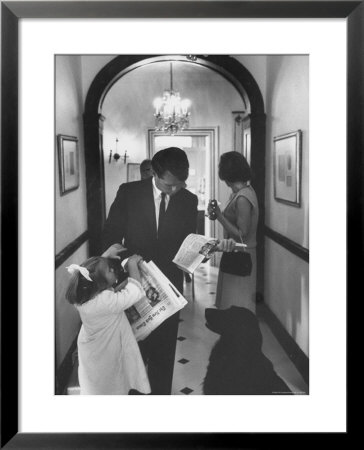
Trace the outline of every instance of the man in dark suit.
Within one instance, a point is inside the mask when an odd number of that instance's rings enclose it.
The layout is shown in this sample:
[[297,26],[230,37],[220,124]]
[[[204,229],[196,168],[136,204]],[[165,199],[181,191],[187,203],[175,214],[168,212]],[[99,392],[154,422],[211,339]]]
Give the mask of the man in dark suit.
[[[188,176],[189,165],[187,157],[184,151],[178,148],[170,147],[156,153],[152,160],[153,177],[142,180],[121,185],[109,213],[104,230],[103,239],[105,248],[116,243],[122,243],[130,252],[139,254],[147,261],[152,260],[170,280],[181,293],[183,289],[183,273],[172,261],[184,239],[188,234],[196,232],[197,224],[197,196],[185,189]],[[167,395],[171,393],[173,371],[179,316],[178,312],[164,322],[144,340],[140,343],[142,354],[148,365],[148,374],[152,389],[152,394],[160,394]]]

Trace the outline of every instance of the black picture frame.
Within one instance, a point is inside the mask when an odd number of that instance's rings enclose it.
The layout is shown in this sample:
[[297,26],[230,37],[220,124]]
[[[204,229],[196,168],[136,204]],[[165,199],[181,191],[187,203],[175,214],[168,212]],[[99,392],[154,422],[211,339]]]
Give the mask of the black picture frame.
[[[348,56],[347,64],[348,78],[347,151],[348,191],[347,242],[348,248],[347,271],[348,299],[361,291],[358,284],[363,272],[363,223],[362,214],[363,184],[362,180],[363,166],[363,115],[361,99],[364,95],[363,79],[364,29],[364,1],[250,1],[142,2],[106,2],[48,1],[28,2],[1,2],[1,85],[2,89],[1,132],[1,247],[1,269],[12,267],[1,280],[1,448],[25,449],[30,448],[90,448],[256,448],[280,438],[283,443],[290,440],[301,445],[307,444],[312,435],[308,433],[284,435],[277,433],[215,433],[211,434],[197,433],[124,433],[18,433],[18,323],[18,305],[16,301],[18,281],[18,185],[18,55],[19,51],[18,30],[19,20],[25,18],[242,18],[347,18]],[[314,433],[315,445],[327,440],[325,433]],[[335,442],[339,443],[350,436],[349,433],[335,433]],[[12,301],[8,301],[10,292]]]
[[276,201],[297,207],[301,207],[301,189],[302,139],[302,130],[288,133],[274,137],[273,162],[273,171],[274,197]]
[[59,134],[57,137],[57,146],[59,167],[60,195],[62,196],[74,190],[78,189],[80,180],[79,169],[79,156],[78,139],[77,137]]

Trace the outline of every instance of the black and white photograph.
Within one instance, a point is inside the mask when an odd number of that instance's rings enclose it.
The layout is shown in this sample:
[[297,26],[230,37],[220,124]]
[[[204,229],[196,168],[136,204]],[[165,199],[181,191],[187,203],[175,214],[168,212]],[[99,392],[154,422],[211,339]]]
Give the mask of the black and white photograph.
[[[55,394],[63,395],[309,395],[309,146],[309,55],[280,55],[62,55],[55,55],[55,120],[57,136],[67,131],[80,137],[80,188],[69,195],[65,204],[61,191],[55,191],[56,219],[56,367]],[[183,242],[191,234],[210,239],[211,254],[189,272],[183,272],[173,261]],[[300,182],[299,202],[294,209],[290,204],[296,202],[298,177]],[[183,246],[184,257],[193,249]],[[277,197],[288,200],[286,204],[277,201]]]

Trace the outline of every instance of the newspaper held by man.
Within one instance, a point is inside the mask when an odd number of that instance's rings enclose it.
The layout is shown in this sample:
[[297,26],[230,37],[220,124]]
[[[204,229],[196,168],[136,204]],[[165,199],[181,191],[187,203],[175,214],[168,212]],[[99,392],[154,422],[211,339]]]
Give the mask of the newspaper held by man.
[[[197,234],[189,234],[185,239],[173,260],[174,263],[182,270],[192,275],[200,264],[209,260],[215,251],[219,251],[219,240],[217,239]],[[243,251],[246,245],[242,243],[235,243],[235,251]]]
[[140,261],[139,266],[141,277],[141,283],[146,295],[131,307],[125,310],[126,315],[130,323],[137,341],[143,340],[155,329],[163,322],[186,305],[187,301],[170,281],[151,260],[150,262]]

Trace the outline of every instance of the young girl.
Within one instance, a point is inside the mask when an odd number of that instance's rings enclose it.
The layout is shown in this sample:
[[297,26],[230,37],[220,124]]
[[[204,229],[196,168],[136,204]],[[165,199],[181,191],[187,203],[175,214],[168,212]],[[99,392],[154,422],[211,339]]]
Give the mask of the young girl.
[[73,275],[66,296],[67,300],[78,309],[82,321],[82,325],[78,338],[78,352],[79,364],[78,375],[82,395],[103,395],[128,394],[130,389],[135,389],[143,393],[150,393],[150,387],[146,371],[138,345],[124,311],[135,303],[145,294],[140,282],[138,263],[141,259],[139,255],[134,255],[129,258],[126,266],[129,276],[120,291],[116,292],[114,288],[118,282],[117,268],[113,259],[104,257],[92,257],[85,261],[81,266],[73,264],[66,269]]

